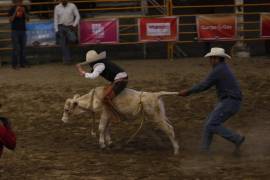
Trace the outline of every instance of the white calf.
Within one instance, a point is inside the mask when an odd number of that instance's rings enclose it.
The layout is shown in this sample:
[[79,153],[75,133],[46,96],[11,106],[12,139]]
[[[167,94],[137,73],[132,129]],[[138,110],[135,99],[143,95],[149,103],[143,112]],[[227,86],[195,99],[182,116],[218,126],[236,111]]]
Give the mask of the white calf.
[[[126,117],[135,119],[140,117],[143,113],[146,117],[147,120],[152,120],[162,130],[163,130],[170,140],[174,149],[174,154],[178,154],[179,146],[175,138],[174,128],[172,126],[168,121],[167,117],[166,117],[164,105],[161,96],[168,95],[175,95],[179,93],[175,92],[141,92],[130,89],[126,89],[118,95],[113,101],[115,106],[118,110],[120,114]],[[84,112],[89,112],[100,113],[99,132],[99,143],[101,148],[105,148],[107,144],[108,145],[112,143],[111,140],[109,130],[111,114],[103,104],[102,100],[104,93],[104,87],[98,87],[91,90],[89,93],[82,96],[76,95],[71,99],[67,99],[64,106],[64,111],[62,121],[68,122],[70,115],[75,114],[80,114]],[[140,103],[142,108],[140,111]]]

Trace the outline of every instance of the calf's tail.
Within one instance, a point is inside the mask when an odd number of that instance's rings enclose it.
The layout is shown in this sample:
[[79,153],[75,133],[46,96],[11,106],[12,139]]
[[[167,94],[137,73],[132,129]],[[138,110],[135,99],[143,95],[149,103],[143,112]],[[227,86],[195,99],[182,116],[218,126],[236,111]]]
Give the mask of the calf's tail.
[[158,97],[159,98],[163,96],[175,95],[179,95],[179,92],[169,92],[165,91],[161,91],[156,93]]

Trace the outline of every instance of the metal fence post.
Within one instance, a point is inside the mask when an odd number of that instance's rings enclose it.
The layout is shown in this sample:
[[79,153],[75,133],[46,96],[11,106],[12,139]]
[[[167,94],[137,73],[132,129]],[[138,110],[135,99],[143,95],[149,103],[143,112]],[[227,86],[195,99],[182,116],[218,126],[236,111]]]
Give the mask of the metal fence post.
[[249,57],[250,55],[249,48],[248,50],[247,43],[244,42],[245,37],[240,33],[244,32],[244,0],[236,0],[234,1],[235,5],[235,12],[237,16],[237,25],[238,29],[237,36],[237,40],[235,44],[233,46],[231,50],[231,55],[233,56],[240,57],[245,56]]
[[[168,60],[173,60],[174,48],[174,42],[168,42],[167,45],[167,56]],[[172,16],[173,14],[173,4],[172,0],[167,0],[167,16]]]

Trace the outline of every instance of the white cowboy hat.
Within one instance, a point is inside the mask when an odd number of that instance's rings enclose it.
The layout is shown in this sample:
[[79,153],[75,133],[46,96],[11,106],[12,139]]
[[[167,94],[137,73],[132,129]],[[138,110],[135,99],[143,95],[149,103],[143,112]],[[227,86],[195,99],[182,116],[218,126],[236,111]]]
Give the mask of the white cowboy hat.
[[106,51],[104,51],[98,54],[95,50],[89,50],[86,55],[86,61],[81,63],[82,65],[92,63],[102,59],[105,59],[106,57]]
[[204,57],[208,58],[206,57],[216,56],[225,58],[230,59],[231,59],[231,56],[227,55],[229,54],[226,54],[224,49],[223,48],[215,47],[210,49],[212,50],[204,56]]

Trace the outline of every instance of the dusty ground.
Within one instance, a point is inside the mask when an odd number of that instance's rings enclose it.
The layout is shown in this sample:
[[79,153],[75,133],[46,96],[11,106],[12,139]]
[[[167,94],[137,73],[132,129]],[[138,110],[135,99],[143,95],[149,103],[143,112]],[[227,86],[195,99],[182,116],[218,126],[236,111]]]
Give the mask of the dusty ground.
[[[64,66],[60,64],[40,65],[34,66],[29,69],[23,69],[15,71],[7,67],[0,68],[0,100],[4,107],[0,111],[1,115],[7,116],[11,119],[18,138],[16,152],[6,150],[0,162],[0,180],[35,180],[62,179],[66,180],[95,179],[226,179],[270,179],[270,90],[270,61],[263,59],[253,59],[246,62],[236,61],[231,65],[239,78],[245,98],[241,112],[229,121],[226,125],[247,136],[247,141],[243,146],[241,156],[237,157],[232,155],[233,146],[217,136],[212,146],[213,154],[210,158],[200,154],[199,149],[203,124],[206,116],[216,102],[215,91],[213,90],[186,98],[174,97],[164,97],[168,116],[174,126],[179,143],[182,148],[179,155],[173,157],[171,145],[166,137],[157,129],[146,123],[136,138],[130,144],[125,145],[126,140],[138,129],[140,121],[114,124],[112,134],[116,145],[108,150],[100,150],[96,139],[90,136],[89,125],[89,116],[84,115],[75,117],[69,124],[62,124],[61,119],[64,100],[76,93],[82,94],[86,93],[92,88],[106,82],[100,79],[93,81],[83,79],[76,74],[74,66]],[[129,74],[130,80],[129,87],[139,90],[152,91],[166,90],[174,91],[191,86],[205,76],[209,68],[207,62],[199,59],[189,59],[170,62],[164,60],[148,61],[122,61],[117,63],[124,67]]]

